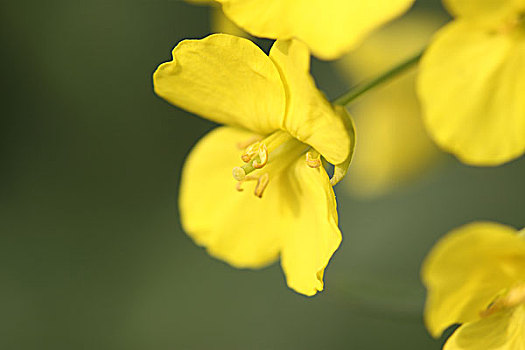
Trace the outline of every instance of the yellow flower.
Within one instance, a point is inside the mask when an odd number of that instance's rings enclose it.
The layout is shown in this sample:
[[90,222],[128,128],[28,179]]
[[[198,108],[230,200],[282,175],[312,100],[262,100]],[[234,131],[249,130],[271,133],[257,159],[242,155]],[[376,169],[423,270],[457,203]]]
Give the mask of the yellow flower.
[[[154,84],[156,93],[171,103],[208,119],[228,126],[217,128],[202,139],[188,157],[183,170],[179,201],[182,224],[185,230],[199,245],[204,246],[211,255],[239,268],[259,268],[275,261],[279,256],[289,287],[304,295],[312,295],[323,289],[323,272],[341,240],[333,186],[345,173],[352,155],[354,142],[353,126],[344,108],[333,108],[316,87],[309,73],[310,54],[305,45],[297,41],[276,41],[268,56],[249,40],[223,34],[216,34],[201,40],[184,40],[173,51],[173,61],[162,64],[154,74]],[[333,178],[329,179],[321,163],[320,154],[329,162],[336,165]],[[246,190],[253,183],[253,193]]]
[[418,90],[424,108],[426,125],[434,140],[444,149],[454,154],[462,161],[470,165],[492,166],[504,163],[520,156],[525,153],[525,0],[449,0],[445,3],[456,18],[438,32],[422,60],[418,86]]
[[[425,131],[420,112],[420,107],[415,91],[415,83],[416,71],[412,71],[368,92],[353,103],[350,108],[360,135],[357,150],[352,163],[352,171],[345,182],[353,193],[360,196],[369,197],[380,195],[412,180],[436,164],[439,153],[437,148]],[[434,17],[412,14],[393,22],[370,36],[360,47],[337,62],[337,66],[350,81],[362,81],[376,76],[422,50],[435,30],[437,30],[442,22]]]
[[518,234],[515,229],[504,225],[488,222],[476,222],[456,229],[443,238],[432,250],[423,265],[422,278],[428,290],[428,295],[425,310],[425,319],[427,327],[433,336],[437,337],[449,326],[456,323],[462,324],[447,341],[444,350],[510,350],[525,349],[525,230]]
[[285,39],[296,38],[301,40],[309,46],[313,54],[323,59],[335,59],[358,44],[370,32],[383,24],[405,12],[415,0],[325,0],[321,1],[317,0],[216,0],[222,7],[225,14],[239,26],[254,36],[276,39]]
[[192,3],[199,5],[212,5],[211,20],[211,28],[212,32],[217,33],[221,33],[233,35],[241,37],[246,37],[249,35],[240,28],[228,18],[226,17],[221,9],[219,4],[213,0],[186,0],[187,2]]

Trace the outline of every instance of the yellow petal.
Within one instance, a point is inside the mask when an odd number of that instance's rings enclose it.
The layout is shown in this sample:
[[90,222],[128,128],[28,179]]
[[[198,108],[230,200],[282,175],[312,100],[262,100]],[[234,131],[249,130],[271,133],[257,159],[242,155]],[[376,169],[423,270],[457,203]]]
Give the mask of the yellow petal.
[[187,159],[183,169],[180,189],[179,204],[182,225],[186,233],[192,237],[196,243],[206,248],[210,255],[223,260],[236,267],[248,267],[255,268],[264,266],[276,260],[280,250],[283,231],[278,210],[275,204],[279,202],[278,192],[272,182],[261,200],[254,195],[251,183],[246,183],[243,193],[235,189],[236,183],[232,176],[232,169],[242,163],[237,143],[253,138],[253,134],[230,127],[220,127],[207,134],[193,149]]
[[327,175],[323,168],[309,168],[303,159],[299,159],[286,175],[281,184],[281,190],[288,203],[281,212],[281,221],[288,221],[288,230],[284,237],[281,258],[281,264],[287,279],[288,286],[298,292],[310,296],[323,290],[323,273],[329,261],[341,242],[341,234],[338,228],[338,220],[335,197]]
[[249,35],[245,31],[240,28],[227,17],[226,17],[223,12],[220,8],[216,8],[212,10],[211,19],[211,26],[213,31],[217,33],[224,33],[241,37],[246,37]]
[[525,35],[509,35],[482,30],[463,21],[457,20],[443,28],[437,35],[422,60],[418,84],[418,92],[422,101],[427,129],[436,142],[444,149],[454,154],[466,164],[492,166],[504,163],[520,156],[525,152],[525,67]]
[[428,295],[425,310],[425,322],[431,334],[436,337],[449,326],[455,323],[464,323],[479,320],[481,312],[485,310],[489,305],[504,289],[512,287],[521,281],[525,280],[525,239],[517,235],[517,231],[510,227],[496,223],[484,222],[475,222],[454,230],[439,241],[429,254],[423,265],[422,272],[422,279],[428,290]]
[[184,0],[187,2],[192,3],[198,5],[210,5],[213,7],[211,13],[211,28],[214,33],[221,33],[233,35],[241,37],[247,37],[247,33],[240,28],[236,25],[228,18],[224,14],[221,9],[219,4],[213,0]]
[[310,145],[323,155],[331,164],[340,164],[348,158],[351,141],[345,126],[344,116],[335,112],[333,107],[316,87],[312,77],[309,73],[310,63],[310,56],[307,47],[302,43],[296,40],[282,41],[277,40],[270,51],[270,57],[278,68],[284,82],[287,99],[287,110],[284,123],[284,127],[288,132],[301,141]]
[[259,268],[275,260],[282,251],[282,264],[289,287],[304,295],[312,295],[323,288],[323,272],[329,260],[341,241],[341,235],[337,225],[337,215],[335,197],[324,168],[311,168],[307,166],[304,157],[296,157],[289,167],[272,167],[270,163],[259,171],[270,173],[270,182],[261,199],[253,195],[253,183],[244,183],[244,192],[237,192],[231,171],[239,162],[240,151],[236,147],[237,142],[250,139],[254,135],[231,127],[220,127],[209,133],[197,144],[188,157],[183,170],[179,201],[181,219],[184,230],[200,245],[205,247],[210,255],[223,260],[236,267]]
[[[415,93],[415,72],[411,71],[386,84],[373,89],[350,105],[359,133],[359,143],[348,179],[345,183],[354,194],[364,197],[378,196],[398,186],[413,180],[436,163],[439,153],[433,141],[428,137],[421,119],[419,102]],[[337,62],[337,66],[349,81],[359,82],[376,76],[422,50],[433,33],[444,22],[440,18],[417,15],[408,15],[389,24],[369,37],[360,47]]]
[[369,0],[365,1],[351,0],[286,0],[217,0],[223,5],[223,9],[227,16],[248,32],[256,36],[278,39],[298,38],[307,44],[315,55],[323,59],[332,59],[336,58],[356,45],[372,30],[405,12],[415,0]]
[[453,335],[449,338],[444,347],[444,350],[521,350],[525,349],[525,306],[523,305],[515,309],[502,312],[487,318],[463,325],[456,330]]
[[335,112],[342,116],[346,129],[350,138],[349,153],[345,161],[338,164],[334,164],[334,168],[333,175],[330,179],[331,186],[334,186],[338,183],[345,177],[349,167],[352,162],[355,150],[356,139],[355,126],[353,119],[348,112],[348,110],[343,106],[334,106]]
[[493,22],[504,19],[510,15],[517,13],[525,8],[525,2],[522,0],[444,0],[443,2],[447,8],[454,16],[466,18],[483,22],[489,25]]
[[200,40],[185,40],[178,44],[173,51],[173,60],[160,65],[154,75],[155,92],[169,102],[198,115],[216,122],[245,128],[263,134],[267,134],[281,127],[285,109],[285,98],[283,85],[278,71],[268,56],[249,40],[224,34],[215,34]]

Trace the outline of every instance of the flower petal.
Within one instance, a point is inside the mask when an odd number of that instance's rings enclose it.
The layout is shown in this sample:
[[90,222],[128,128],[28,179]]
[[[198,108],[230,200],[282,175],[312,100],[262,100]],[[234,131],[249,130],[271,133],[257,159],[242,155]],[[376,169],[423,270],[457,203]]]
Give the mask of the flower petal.
[[211,14],[211,28],[214,33],[223,33],[237,36],[242,37],[247,37],[248,34],[240,28],[228,18],[224,14],[221,8],[220,4],[213,0],[184,0],[187,2],[192,3],[198,5],[209,5],[213,7]]
[[338,114],[320,91],[316,88],[315,83],[309,73],[310,63],[310,56],[307,47],[302,43],[296,40],[282,41],[277,40],[270,51],[270,57],[278,68],[281,74],[285,87],[287,99],[287,110],[284,122],[284,128],[292,135],[301,141],[310,145],[323,155],[331,164],[338,164],[343,162],[348,158],[351,141],[342,114]]
[[422,101],[427,129],[436,142],[444,149],[454,154],[467,164],[491,166],[498,165],[518,157],[525,152],[525,64],[525,36],[499,34],[481,30],[465,22],[457,20],[443,28],[437,35],[422,60],[418,86],[418,91]]
[[215,34],[200,40],[185,40],[178,44],[173,51],[173,60],[160,65],[154,75],[154,87],[157,94],[171,103],[198,115],[216,122],[244,128],[263,134],[267,134],[281,127],[285,109],[285,98],[283,85],[279,73],[267,55],[249,40],[224,34]]
[[479,320],[480,312],[484,311],[500,292],[525,279],[525,239],[517,235],[515,229],[501,224],[486,222],[476,222],[456,229],[444,237],[431,251],[423,264],[422,273],[422,279],[428,290],[428,295],[425,310],[425,319],[427,327],[432,335],[436,337],[449,326],[455,323],[464,323]]
[[287,167],[270,168],[271,164],[261,170],[270,172],[270,182],[261,199],[253,195],[250,182],[245,184],[245,191],[237,193],[231,171],[239,162],[239,152],[236,148],[236,143],[250,138],[253,134],[230,127],[220,127],[209,133],[197,144],[188,157],[183,170],[179,202],[182,225],[185,231],[201,246],[205,246],[210,255],[223,260],[236,267],[258,268],[273,262],[282,250],[282,264],[289,287],[304,295],[312,295],[323,288],[323,272],[330,258],[339,245],[341,237],[337,224],[337,215],[335,197],[324,168],[311,168],[307,166],[304,157],[297,158]]
[[515,309],[506,311],[481,320],[463,325],[457,329],[447,341],[443,350],[520,350],[525,349],[525,306],[521,305]]
[[193,149],[187,159],[183,169],[179,199],[180,214],[183,228],[198,244],[205,247],[210,255],[225,261],[234,266],[255,268],[264,266],[277,260],[281,245],[282,226],[277,206],[280,200],[277,191],[273,191],[272,182],[261,200],[252,193],[252,184],[246,183],[244,192],[238,192],[235,187],[236,182],[232,176],[232,169],[242,163],[240,156],[241,152],[237,147],[236,143],[248,140],[255,135],[232,127],[220,127],[207,134]]
[[239,37],[243,37],[247,38],[249,36],[245,31],[240,28],[233,22],[227,17],[224,14],[220,7],[216,7],[218,8],[214,8],[211,14],[211,27],[214,32],[219,33],[224,33],[237,36]]
[[329,261],[341,242],[341,233],[338,227],[338,220],[335,196],[327,175],[322,167],[314,169],[306,165],[304,159],[299,159],[284,177],[281,185],[287,193],[286,197],[289,203],[285,211],[281,212],[281,220],[289,220],[288,231],[284,237],[281,259],[281,264],[287,279],[288,286],[298,292],[310,296],[323,290],[323,277],[324,271]]
[[278,39],[298,38],[307,44],[315,55],[324,59],[332,59],[336,58],[356,45],[372,30],[405,12],[415,0],[369,0],[365,1],[349,0],[286,0],[218,0],[223,6],[224,13],[241,27],[256,36]]
[[338,183],[345,177],[349,167],[352,162],[355,150],[356,139],[355,126],[354,122],[347,109],[343,106],[336,105],[334,108],[336,112],[342,117],[346,129],[350,138],[349,153],[347,157],[343,162],[338,164],[334,164],[334,169],[332,177],[330,178],[330,182],[331,186],[335,186]]

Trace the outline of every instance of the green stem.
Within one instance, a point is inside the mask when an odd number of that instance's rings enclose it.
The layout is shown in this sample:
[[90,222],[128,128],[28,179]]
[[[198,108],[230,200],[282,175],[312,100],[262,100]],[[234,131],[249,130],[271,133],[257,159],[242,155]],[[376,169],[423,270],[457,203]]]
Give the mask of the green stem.
[[358,85],[350,90],[344,94],[335,99],[332,103],[336,105],[346,105],[352,102],[363,94],[379,85],[380,85],[399,75],[403,73],[413,66],[418,63],[420,59],[423,54],[424,50],[414,56],[401,63],[389,70],[375,78],[371,80]]

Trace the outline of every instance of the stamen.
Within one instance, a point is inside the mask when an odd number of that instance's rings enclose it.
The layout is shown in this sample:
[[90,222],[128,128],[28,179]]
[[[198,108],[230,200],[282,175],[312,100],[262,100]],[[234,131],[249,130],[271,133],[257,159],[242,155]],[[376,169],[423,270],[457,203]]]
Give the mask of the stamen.
[[241,159],[246,163],[250,162],[259,152],[261,146],[261,142],[257,142],[253,144],[246,148],[244,152],[241,156]]
[[268,173],[265,173],[259,176],[246,176],[241,180],[238,181],[236,185],[236,190],[240,192],[244,191],[243,190],[242,186],[245,182],[252,181],[257,181],[257,183],[255,187],[254,193],[257,197],[262,198],[262,196],[269,182],[269,177]]
[[268,185],[269,181],[269,177],[268,173],[264,173],[266,174],[263,174],[259,177],[254,193],[257,197],[262,198],[263,193],[266,188]]
[[255,176],[247,176],[241,180],[238,181],[236,185],[236,190],[240,192],[242,192],[243,191],[242,184],[248,181],[259,181],[259,177]]
[[[237,191],[243,191],[242,186],[244,182],[251,181],[257,181],[254,192],[257,197],[261,198],[269,182],[269,173],[260,174],[260,172],[254,173],[255,171],[264,167],[271,161],[282,157],[284,161],[281,167],[286,165],[294,158],[305,151],[306,146],[298,142],[291,142],[293,138],[287,131],[278,130],[262,140],[253,143],[246,147],[240,158],[246,163],[239,167],[234,167],[232,171],[233,178],[239,182],[236,185]],[[271,171],[279,171],[279,161]],[[244,146],[244,144],[239,143],[238,146]]]
[[507,296],[505,301],[507,306],[509,307],[516,306],[520,304],[525,303],[525,284],[519,286],[512,289]]
[[320,153],[315,150],[311,149],[306,153],[306,163],[309,167],[314,168],[319,168],[322,164],[320,157]]
[[497,312],[502,310],[511,308],[519,305],[525,303],[525,283],[512,289],[506,294],[502,296],[497,298],[487,309],[482,311],[479,315],[483,318],[490,316]]
[[521,26],[522,31],[525,23],[525,13],[518,13],[518,14],[508,18],[498,29],[497,31],[501,34],[507,35],[514,31],[515,30],[520,28]]
[[[260,137],[256,137],[256,142],[249,144],[241,156],[241,159],[246,163],[250,162],[254,157],[259,156],[261,161],[257,161],[256,166],[263,167],[268,160],[268,154],[280,146],[284,143],[293,137],[285,131],[276,131],[261,141]],[[241,143],[237,144],[241,146]]]
[[268,160],[268,151],[266,146],[263,142],[261,144],[258,151],[258,159],[254,160],[252,164],[254,168],[258,169],[262,168],[267,164]]

